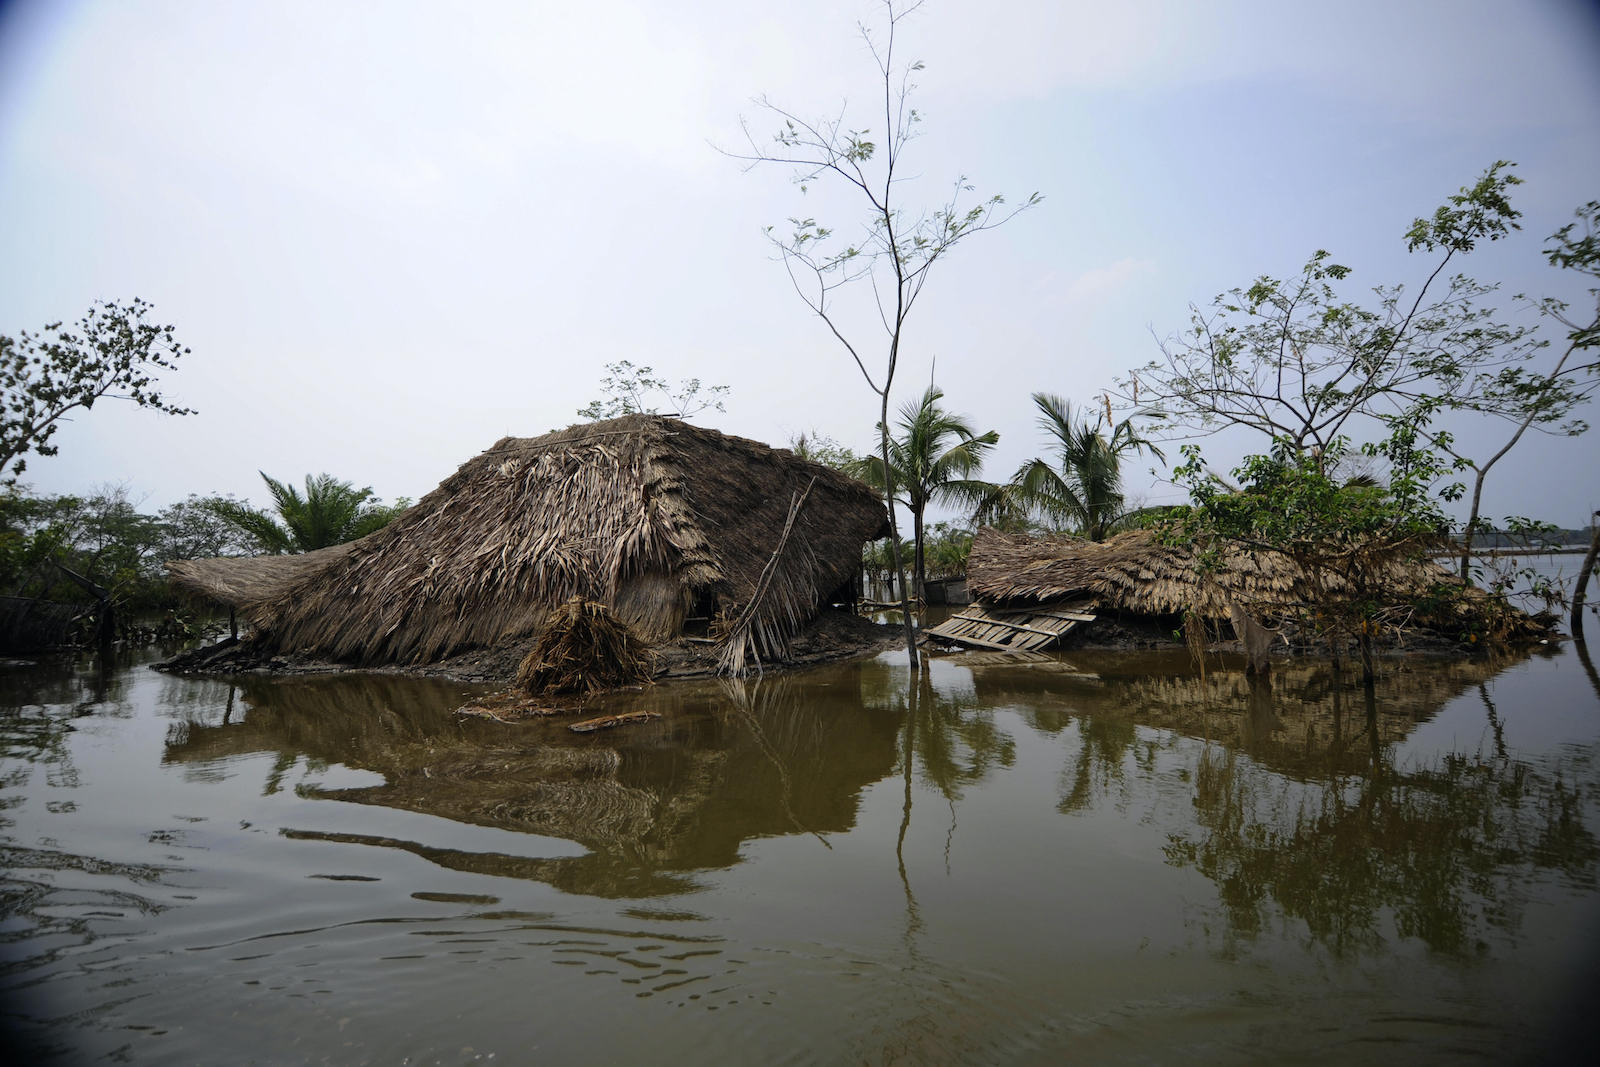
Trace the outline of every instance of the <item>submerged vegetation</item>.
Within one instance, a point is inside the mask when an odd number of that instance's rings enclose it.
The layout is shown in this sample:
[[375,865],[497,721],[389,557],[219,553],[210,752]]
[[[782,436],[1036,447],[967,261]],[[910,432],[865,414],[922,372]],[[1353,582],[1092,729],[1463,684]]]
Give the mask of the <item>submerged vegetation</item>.
[[231,496],[193,496],[155,512],[143,511],[127,486],[103,486],[87,496],[35,496],[15,484],[0,492],[0,596],[18,599],[23,617],[38,614],[30,603],[62,604],[76,621],[74,631],[29,634],[29,624],[8,638],[23,647],[87,641],[96,620],[109,609],[121,638],[138,641],[195,637],[200,623],[192,604],[169,583],[166,564],[175,561],[242,558],[261,551],[298,552],[319,538],[351,539],[383,526],[408,505],[404,499],[387,508],[370,499],[370,490],[357,491],[325,475],[308,481],[307,498],[288,490],[283,524]]
[[251,550],[248,540],[216,518],[213,508],[219,499],[194,497],[155,512],[142,511],[126,486],[105,486],[86,496],[35,496],[15,487],[0,493],[0,595],[77,605],[85,599],[83,586],[66,575],[68,569],[107,590],[116,603],[133,612],[165,611],[178,607],[178,600],[166,581],[163,563],[170,559],[238,555]]

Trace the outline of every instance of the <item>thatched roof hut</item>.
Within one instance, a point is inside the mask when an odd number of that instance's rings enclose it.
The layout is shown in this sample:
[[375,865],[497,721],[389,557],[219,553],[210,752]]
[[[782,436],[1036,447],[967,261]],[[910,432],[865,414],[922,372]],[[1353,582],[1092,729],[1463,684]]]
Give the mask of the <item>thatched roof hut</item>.
[[1091,596],[1103,607],[1144,615],[1173,615],[1192,610],[1212,619],[1227,619],[1229,601],[1251,605],[1286,604],[1299,598],[1304,578],[1289,560],[1274,553],[1250,553],[1242,548],[1224,549],[1222,569],[1203,578],[1196,571],[1193,551],[1161,544],[1151,531],[1128,531],[1098,543],[1064,535],[1033,537],[984,528],[976,536],[968,562],[968,584],[974,595],[990,602],[1047,601]]
[[[665,417],[634,415],[572,427],[537,438],[506,438],[468,462],[389,526],[354,543],[299,556],[189,561],[168,564],[175,585],[237,608],[275,648],[364,664],[425,662],[536,633],[550,611],[576,596],[603,604],[644,639],[657,642],[682,633],[686,617],[720,612],[732,619],[761,592],[752,629],[762,654],[781,658],[783,642],[813,616],[821,600],[857,574],[862,545],[886,528],[883,506],[868,486],[788,452]],[[810,486],[790,529],[790,504]]]
[[[1143,616],[1173,616],[1192,611],[1211,621],[1231,620],[1230,604],[1258,617],[1282,617],[1322,601],[1304,572],[1283,554],[1235,545],[1222,546],[1219,567],[1200,574],[1192,548],[1163,544],[1152,530],[1128,531],[1098,543],[1066,536],[1029,537],[986,528],[977,533],[968,562],[968,583],[975,597],[990,604],[1021,605],[1070,600],[1091,602],[1093,608]],[[1545,633],[1522,612],[1505,607],[1476,588],[1466,587],[1452,572],[1430,561],[1396,559],[1385,564],[1382,579],[1388,597],[1415,610],[1414,624],[1426,629],[1449,630],[1492,622],[1501,638],[1525,638]],[[1341,594],[1339,574],[1323,575],[1327,593]]]

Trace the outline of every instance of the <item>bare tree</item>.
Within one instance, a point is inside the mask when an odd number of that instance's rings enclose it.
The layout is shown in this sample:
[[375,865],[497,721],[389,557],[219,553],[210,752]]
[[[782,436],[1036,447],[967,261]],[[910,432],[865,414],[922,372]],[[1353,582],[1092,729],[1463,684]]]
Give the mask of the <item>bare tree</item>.
[[725,401],[730,389],[725,385],[703,386],[698,378],[680,379],[675,388],[666,378],[657,378],[651,366],[635,366],[629,359],[606,364],[607,376],[602,379],[600,387],[605,397],[593,400],[578,412],[579,417],[594,420],[609,419],[636,413],[660,414],[662,405],[669,407],[675,416],[686,420],[705,410],[725,411]]
[[[997,227],[1042,200],[1036,192],[1019,205],[1009,206],[1001,195],[978,199],[964,176],[954,180],[949,195],[931,208],[908,209],[902,201],[907,175],[902,172],[903,155],[917,135],[922,115],[908,103],[916,88],[911,76],[924,68],[920,62],[901,63],[895,54],[899,24],[921,6],[920,2],[903,6],[884,0],[885,29],[877,35],[863,23],[859,28],[875,64],[882,95],[879,132],[847,123],[845,106],[834,117],[811,122],[761,96],[757,102],[763,114],[778,121],[770,142],[759,141],[745,122],[748,151],[727,153],[750,165],[775,164],[788,168],[803,193],[812,182],[827,181],[857,196],[865,211],[852,239],[841,237],[812,217],[791,217],[787,233],[771,226],[765,231],[800,298],[845,349],[880,402],[879,447],[883,467],[892,470],[889,408],[906,322],[923,291],[934,265],[970,236]],[[850,333],[836,306],[842,293],[868,291],[887,345],[883,361],[870,368],[866,342]],[[913,668],[918,662],[892,484],[883,486],[899,580],[908,655]]]

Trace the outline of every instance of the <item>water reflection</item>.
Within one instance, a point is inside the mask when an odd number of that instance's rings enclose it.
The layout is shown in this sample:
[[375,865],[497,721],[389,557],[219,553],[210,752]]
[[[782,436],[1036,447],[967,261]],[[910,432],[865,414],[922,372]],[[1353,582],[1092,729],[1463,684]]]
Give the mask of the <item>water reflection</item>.
[[1420,662],[1392,670],[1383,678],[1371,707],[1349,671],[1336,671],[1328,663],[1306,662],[1275,666],[1270,685],[1245,674],[1241,667],[1211,668],[1200,678],[1183,655],[1149,653],[1129,655],[1079,655],[1048,670],[1007,657],[987,657],[970,667],[975,693],[986,707],[1018,706],[1036,729],[1056,733],[1084,713],[1106,721],[1083,726],[1106,752],[1094,762],[1116,762],[1133,742],[1132,727],[1144,727],[1211,741],[1248,754],[1255,760],[1291,777],[1313,777],[1362,772],[1373,764],[1375,754],[1403,739],[1451,700],[1482,685],[1507,667],[1507,662],[1469,661]]
[[[1078,661],[1073,685],[1051,684],[1028,666],[994,660],[973,665],[974,690],[989,704],[1018,703],[1039,729],[1077,732],[1062,771],[1059,810],[1069,814],[1151,793],[1175,777],[1192,802],[1192,816],[1169,833],[1165,858],[1174,866],[1196,870],[1216,884],[1227,940],[1253,939],[1277,916],[1302,921],[1314,941],[1341,954],[1379,949],[1394,938],[1415,938],[1435,951],[1469,955],[1484,950],[1485,936],[1516,930],[1532,886],[1555,875],[1564,887],[1593,891],[1600,846],[1592,829],[1594,800],[1591,754],[1574,753],[1569,767],[1514,759],[1508,753],[1500,714],[1487,683],[1506,663],[1429,663],[1390,673],[1374,691],[1323,663],[1280,668],[1270,687],[1237,671],[1209,671],[1202,680],[1171,659]],[[1419,766],[1394,754],[1399,744],[1446,703],[1474,693],[1484,708],[1487,733],[1477,752],[1445,752]],[[1202,742],[1179,750],[1180,735]]]
[[[1597,914],[1600,718],[1576,658],[1516,665],[1419,663],[1390,673],[1370,697],[1354,678],[1308,662],[1280,669],[1271,690],[1252,685],[1231,663],[1210,663],[1203,681],[1181,655],[966,656],[939,657],[914,674],[896,657],[738,683],[670,684],[592,701],[590,714],[656,710],[662,718],[607,734],[571,735],[560,720],[518,726],[451,715],[478,694],[461,685],[382,676],[202,681],[144,673],[37,675],[0,704],[0,990],[45,1032],[103,1027],[109,1053],[137,1026],[172,1032],[165,1059],[199,1061],[248,1017],[265,1058],[353,1059],[453,1058],[466,1045],[528,1059],[527,1019],[503,1011],[506,989],[526,990],[545,1018],[548,1059],[747,1058],[804,1034],[816,1059],[1015,1061],[1078,1058],[1304,1058],[1307,1032],[1354,1060],[1378,1046],[1410,1059],[1463,1037],[1504,1052],[1536,1032]],[[748,1009],[736,1024],[712,1027],[690,1012]],[[327,990],[322,1016],[304,1014],[303,991]]]
[[339,838],[407,849],[452,869],[541,880],[571,892],[608,897],[652,896],[692,888],[694,871],[732,865],[746,839],[800,831],[821,836],[853,827],[859,790],[889,773],[895,762],[897,720],[871,706],[849,671],[829,675],[777,676],[732,687],[709,683],[659,687],[640,694],[614,694],[589,705],[597,715],[643,705],[664,713],[661,719],[608,734],[575,736],[558,720],[511,725],[452,716],[461,699],[460,687],[378,677],[247,683],[240,691],[243,713],[232,721],[188,720],[174,727],[166,749],[166,761],[199,765],[248,753],[269,752],[278,756],[264,790],[277,789],[278,772],[303,758],[379,773],[384,784],[352,788],[303,787],[302,795],[420,812],[460,822],[562,838],[588,847],[583,857],[540,859],[434,849],[386,839]]
[[[511,725],[451,716],[464,694],[457,685],[378,677],[247,682],[234,701],[173,723],[164,759],[202,769],[249,752],[276,756],[260,788],[271,794],[300,759],[376,772],[383,784],[341,788],[300,786],[301,795],[419,812],[459,822],[566,839],[587,847],[586,856],[546,858],[444,848],[375,835],[291,829],[285,835],[404,850],[450,869],[539,880],[570,892],[603,897],[647,897],[692,890],[696,872],[734,865],[745,842],[772,835],[809,834],[822,841],[854,827],[863,788],[894,775],[902,781],[896,861],[905,895],[907,948],[921,925],[904,849],[914,817],[940,819],[947,873],[966,795],[1014,765],[1027,735],[1005,727],[996,710],[1016,711],[1041,743],[1062,747],[1057,810],[1072,816],[1153,796],[1167,806],[1167,863],[1200,872],[1215,884],[1230,937],[1253,937],[1274,914],[1303,921],[1313,938],[1340,952],[1377,947],[1388,936],[1415,937],[1436,950],[1469,954],[1488,928],[1514,928],[1527,879],[1544,870],[1590,885],[1598,854],[1585,789],[1568,774],[1510,759],[1488,682],[1502,666],[1488,663],[1424,664],[1390,673],[1374,693],[1322,663],[1280,667],[1270,689],[1225,666],[1197,677],[1183,659],[1156,655],[1023,660],[977,654],[937,661],[914,675],[889,659],[743,682],[676,685],[605,697],[592,706],[600,714],[647,706],[664,717],[611,735],[572,736],[559,721]],[[1482,752],[1448,754],[1427,766],[1398,766],[1394,747],[1451,699],[1476,692],[1490,724]]]
[[1209,746],[1198,761],[1195,800],[1199,829],[1171,835],[1167,856],[1174,865],[1192,867],[1216,882],[1231,934],[1246,939],[1260,933],[1273,909],[1304,923],[1314,939],[1341,953],[1382,948],[1391,935],[1416,938],[1435,951],[1470,955],[1487,951],[1486,936],[1515,931],[1532,884],[1545,872],[1557,872],[1567,884],[1593,889],[1599,847],[1585,820],[1583,791],[1560,774],[1546,775],[1513,761],[1446,756],[1438,766],[1405,771],[1381,764],[1355,780],[1329,782],[1309,791],[1288,789],[1260,774],[1237,751]]

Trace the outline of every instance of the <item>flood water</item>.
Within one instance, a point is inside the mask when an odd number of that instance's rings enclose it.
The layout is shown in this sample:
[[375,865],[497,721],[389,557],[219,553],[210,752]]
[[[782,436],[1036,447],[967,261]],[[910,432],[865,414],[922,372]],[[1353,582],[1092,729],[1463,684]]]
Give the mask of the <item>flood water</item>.
[[452,714],[482,688],[385,676],[214,680],[166,677],[133,660],[102,676],[87,662],[0,670],[0,1007],[11,1042],[73,1062],[1061,1062],[1420,1062],[1557,1058],[1587,1039],[1600,935],[1600,682],[1570,646],[1503,663],[1392,663],[1370,701],[1357,681],[1312,661],[1281,666],[1269,694],[1214,658],[1202,677],[1184,654],[948,655],[914,676],[896,655],[744,683],[676,683],[591,701],[593,714],[650,708],[662,718],[607,733],[572,735],[560,720],[510,725]]

